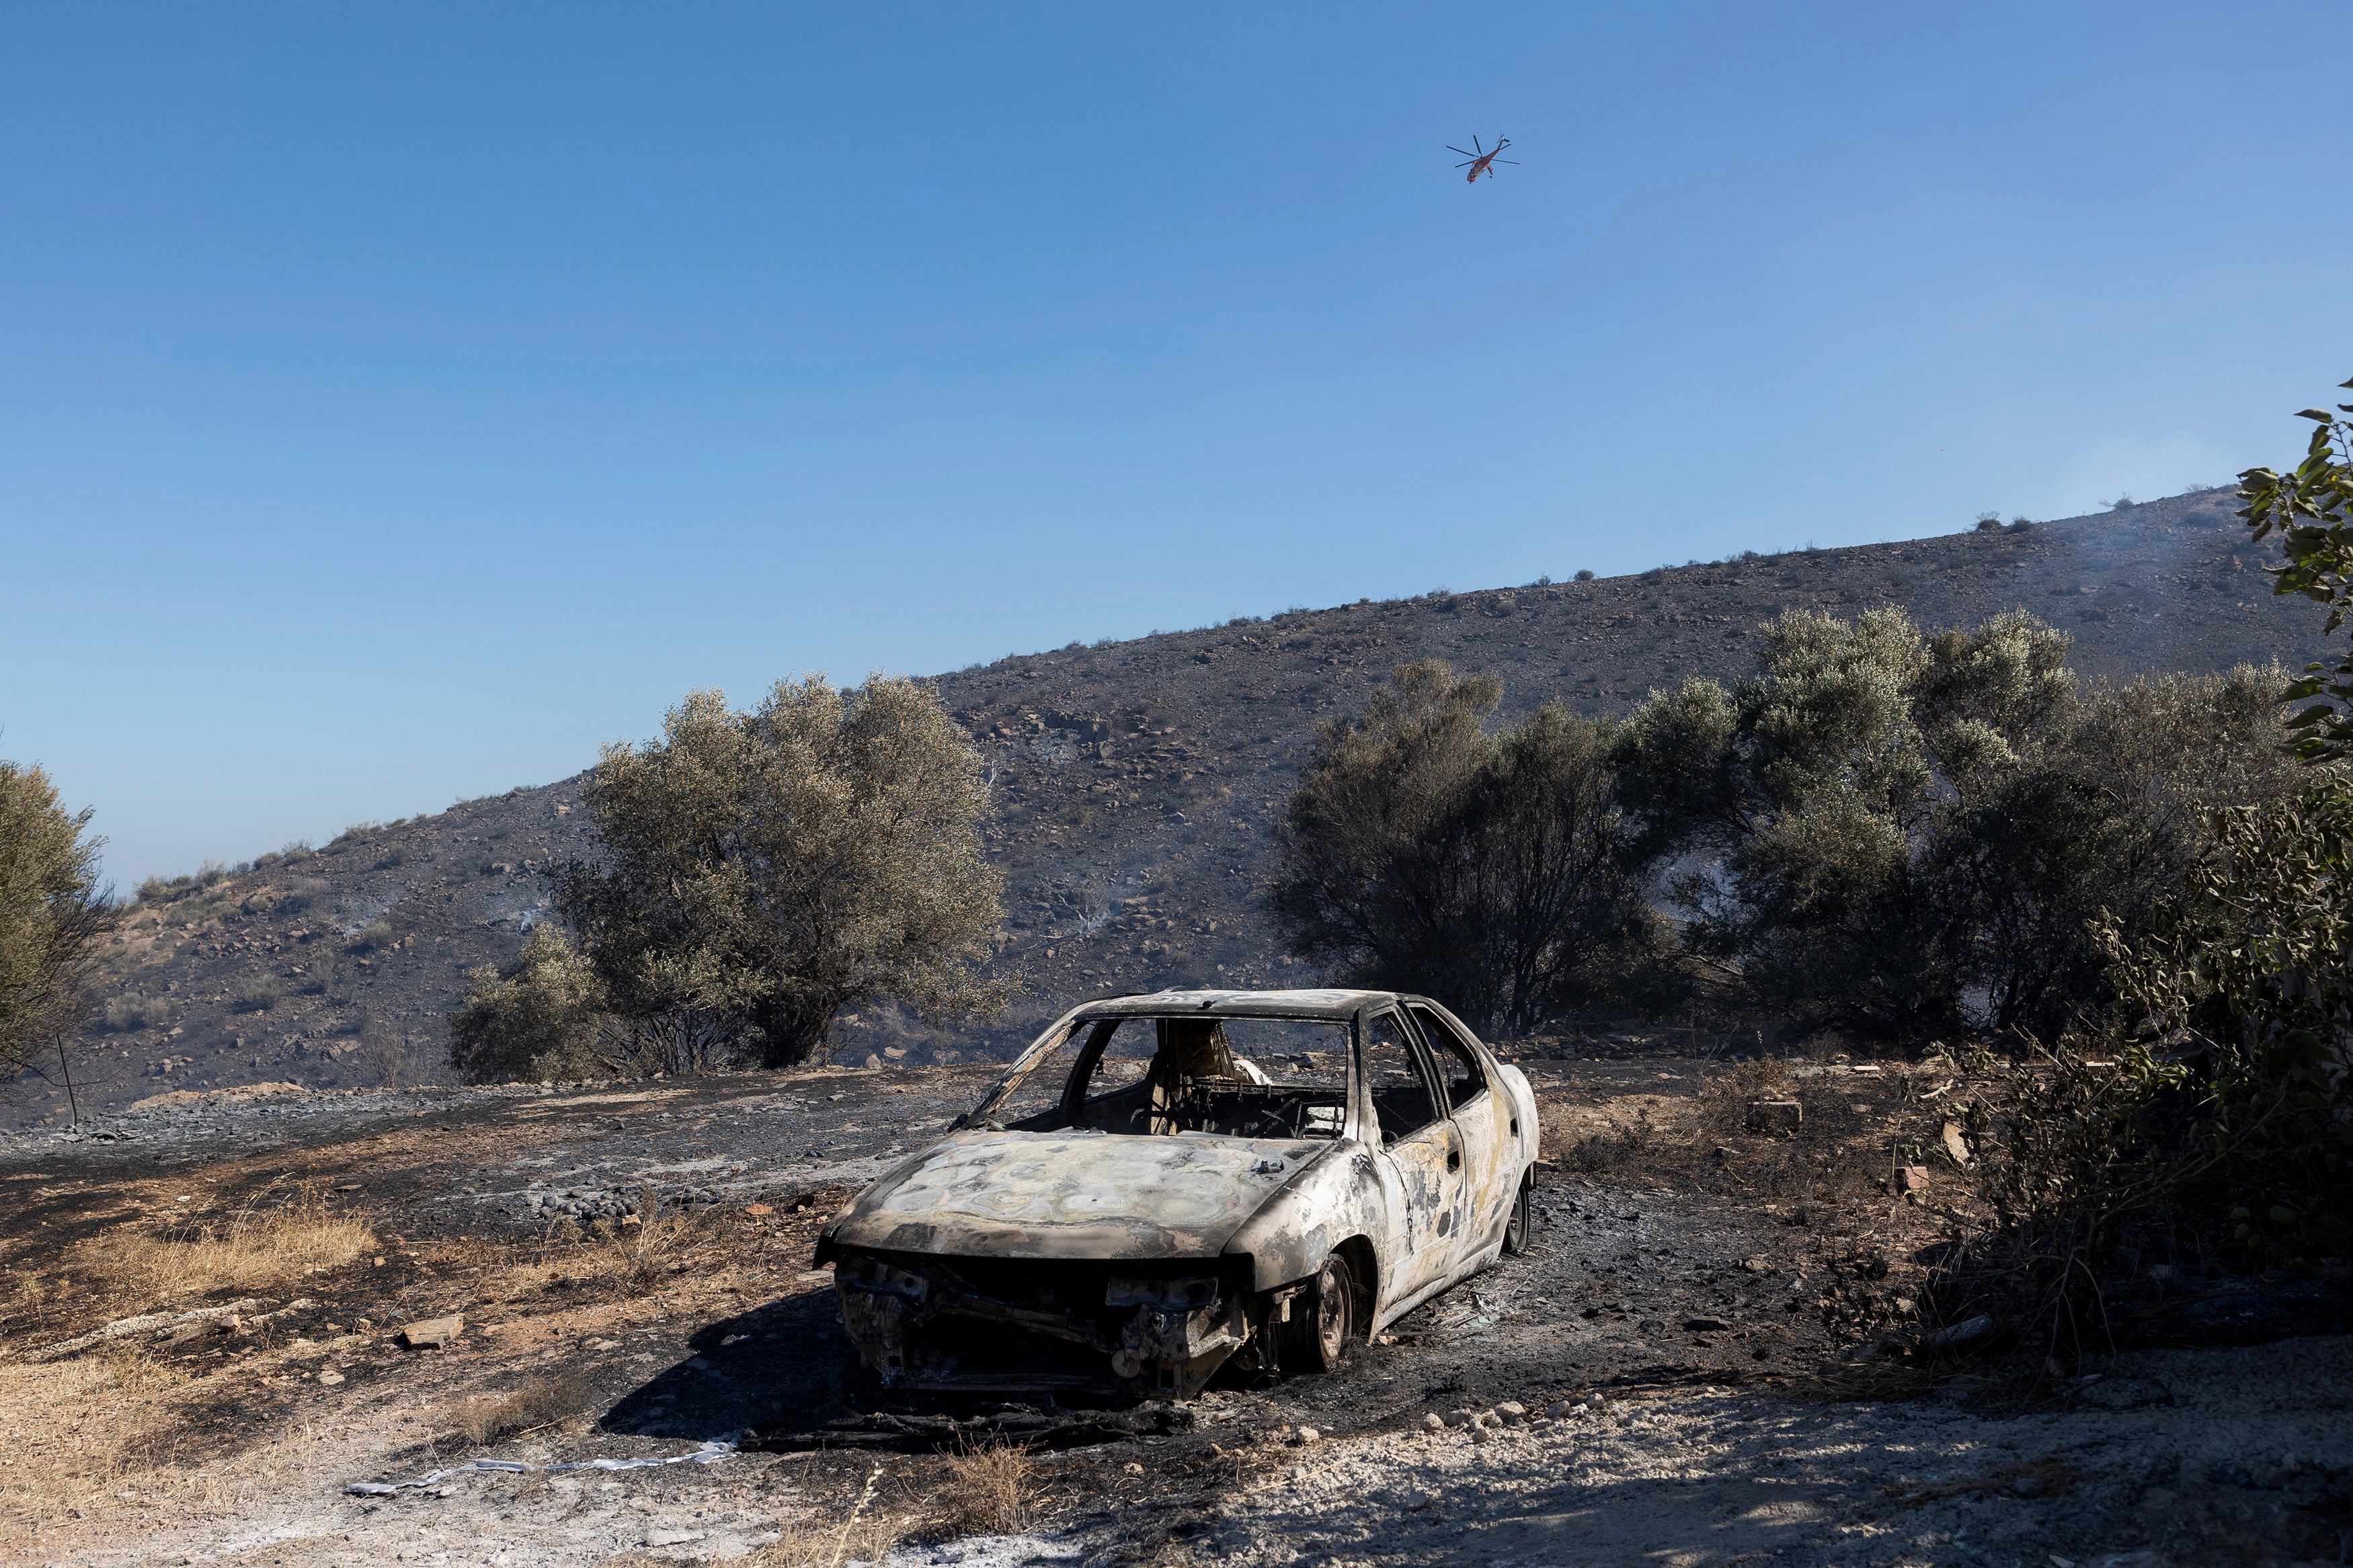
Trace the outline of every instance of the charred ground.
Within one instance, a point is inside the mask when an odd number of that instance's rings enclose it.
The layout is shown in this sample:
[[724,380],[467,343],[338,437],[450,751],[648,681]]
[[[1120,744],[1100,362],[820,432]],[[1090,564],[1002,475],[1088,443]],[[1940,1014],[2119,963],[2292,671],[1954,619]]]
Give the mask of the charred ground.
[[[530,1089],[197,1096],[75,1134],[30,1133],[0,1142],[0,1196],[21,1218],[5,1247],[11,1298],[0,1310],[0,1554],[102,1563],[178,1560],[318,1563],[453,1553],[453,1559],[823,1562],[906,1542],[907,1562],[1494,1561],[1509,1537],[1535,1560],[1731,1562],[1756,1549],[1794,1563],[1978,1562],[1953,1543],[2147,1551],[2140,1562],[2286,1562],[2328,1551],[2353,1518],[2353,1465],[2326,1370],[2346,1342],[2309,1341],[2237,1363],[2195,1323],[2186,1361],[2128,1356],[2039,1381],[1934,1379],[1850,1355],[1907,1316],[1923,1265],[1967,1207],[1967,1183],[1936,1148],[1947,1079],[1861,1063],[1732,1064],[1662,1053],[1659,1040],[1591,1040],[1522,1050],[1546,1129],[1536,1246],[1415,1312],[1329,1377],[1220,1386],[1148,1437],[1068,1449],[828,1447],[594,1478],[480,1474],[389,1500],[343,1497],[347,1480],[403,1479],[481,1456],[525,1462],[681,1455],[750,1429],[794,1435],[874,1409],[836,1321],[829,1275],[807,1267],[816,1229],[861,1183],[977,1098],[991,1072],[978,1066]],[[274,1212],[365,1230],[356,1252],[236,1281],[153,1273],[156,1251]],[[248,1300],[236,1328],[154,1329],[54,1361],[40,1351],[126,1316]],[[2189,1416],[2216,1381],[2266,1405],[2254,1426]],[[1539,1419],[1502,1428],[1423,1430],[1428,1417],[1520,1405]],[[1795,1136],[1752,1131],[1746,1110],[1763,1092],[1805,1109]],[[454,1313],[464,1327],[444,1349],[404,1349],[401,1330]],[[1029,1531],[1005,1548],[959,1538]]]

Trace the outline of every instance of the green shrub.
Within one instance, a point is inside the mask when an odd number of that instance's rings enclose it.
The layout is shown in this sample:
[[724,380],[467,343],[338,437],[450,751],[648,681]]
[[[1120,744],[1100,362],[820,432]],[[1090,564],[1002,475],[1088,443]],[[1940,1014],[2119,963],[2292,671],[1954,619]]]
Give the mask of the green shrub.
[[2327,777],[2289,800],[2211,813],[2213,848],[2147,929],[2133,934],[2112,918],[2098,929],[2118,996],[2098,1027],[2010,1062],[1963,1114],[1989,1218],[1943,1268],[1935,1292],[1946,1321],[1989,1310],[2006,1319],[2038,1353],[2071,1354],[2112,1348],[2116,1281],[2151,1264],[2306,1270],[2353,1254],[2353,1084],[2345,1055],[2353,1033],[2353,786]]
[[1502,684],[1490,677],[1456,678],[1442,662],[1400,665],[1362,713],[1325,722],[1277,830],[1280,860],[1269,903],[1290,950],[1334,964],[1356,984],[1426,992],[1479,1027],[1527,1036],[1559,1013],[1635,998],[1662,981],[1665,935],[1643,897],[1652,861],[1640,851],[1618,803],[1611,728],[1548,703],[1513,730],[1489,736],[1482,724],[1501,700]]
[[2064,666],[2068,638],[2021,612],[1929,638],[1892,608],[1848,621],[1801,610],[1767,624],[1757,675],[1730,689],[1703,678],[1648,699],[1625,723],[1613,761],[1654,854],[1692,856],[1672,887],[1687,949],[1717,966],[1750,1002],[1806,1023],[1909,1044],[1977,1031],[2025,1031],[2048,1040],[2112,994],[2092,921],[2106,910],[2136,932],[2208,844],[2203,807],[2273,800],[2295,787],[2274,700],[2287,679],[2278,669],[2083,686]]
[[37,1059],[63,1048],[59,1042],[79,1027],[90,1013],[90,989],[101,943],[115,928],[119,911],[98,879],[102,839],[85,833],[91,813],[68,811],[42,770],[0,760],[0,1086],[11,1083]]
[[820,678],[776,683],[759,710],[733,713],[718,692],[696,692],[667,715],[659,742],[607,748],[583,795],[599,840],[597,859],[568,863],[554,875],[555,904],[588,954],[616,1012],[696,1053],[707,1037],[779,1068],[817,1056],[840,1010],[866,1000],[894,996],[933,1016],[1001,1009],[1006,988],[979,976],[1001,913],[1001,877],[984,853],[980,832],[990,807],[978,753],[928,687],[877,674],[858,689],[840,691]]
[[537,924],[519,958],[503,971],[485,966],[470,972],[466,999],[448,1016],[450,1065],[470,1081],[555,1080],[607,1076],[628,1069],[625,1054],[608,1045],[607,1036],[615,1032],[608,1019],[605,991],[589,962],[553,925]]

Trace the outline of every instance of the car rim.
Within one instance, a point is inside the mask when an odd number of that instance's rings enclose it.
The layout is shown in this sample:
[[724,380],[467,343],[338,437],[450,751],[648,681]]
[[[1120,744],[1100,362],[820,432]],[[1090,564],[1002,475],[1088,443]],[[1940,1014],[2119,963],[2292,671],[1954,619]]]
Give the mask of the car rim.
[[1317,1329],[1320,1347],[1326,1363],[1336,1362],[1344,1349],[1349,1327],[1347,1283],[1345,1276],[1336,1265],[1327,1265],[1319,1290]]

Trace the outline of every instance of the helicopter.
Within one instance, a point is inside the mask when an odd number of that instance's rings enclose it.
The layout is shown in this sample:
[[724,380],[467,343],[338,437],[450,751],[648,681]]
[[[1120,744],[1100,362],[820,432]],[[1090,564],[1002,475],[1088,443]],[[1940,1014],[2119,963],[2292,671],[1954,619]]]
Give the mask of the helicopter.
[[1466,163],[1455,166],[1471,168],[1467,182],[1474,184],[1483,174],[1492,176],[1492,165],[1498,162],[1517,166],[1517,161],[1498,159],[1497,154],[1511,144],[1509,139],[1499,137],[1497,147],[1492,150],[1480,150],[1480,140],[1474,135],[1474,148],[1470,153],[1457,147],[1448,146],[1447,150],[1465,155]]

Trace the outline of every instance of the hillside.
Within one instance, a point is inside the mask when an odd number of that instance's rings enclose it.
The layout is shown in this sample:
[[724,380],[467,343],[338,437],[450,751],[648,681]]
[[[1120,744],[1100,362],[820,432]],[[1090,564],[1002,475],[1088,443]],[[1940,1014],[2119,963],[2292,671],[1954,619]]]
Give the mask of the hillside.
[[[934,1033],[886,1012],[846,1023],[835,1059],[944,1060],[998,1053],[1071,1000],[1099,991],[1305,978],[1278,948],[1256,900],[1271,850],[1268,834],[1318,720],[1357,705],[1395,663],[1432,656],[1504,678],[1507,714],[1556,697],[1587,713],[1611,713],[1691,673],[1736,677],[1751,667],[1757,623],[1794,606],[1848,614],[1895,604],[1932,628],[2024,606],[2075,636],[2074,667],[2095,677],[2316,657],[2319,616],[2303,601],[2274,599],[2224,491],[2208,491],[2060,522],[1886,544],[1762,556],[1619,577],[1349,605],[1006,659],[938,677],[937,689],[987,753],[1000,809],[990,839],[1008,882],[997,964],[1026,978],[1027,997],[995,1025]],[[474,965],[506,962],[548,902],[538,870],[588,846],[576,777],[352,833],[316,851],[277,857],[142,904],[111,961],[111,996],[82,1108],[114,1106],[162,1090],[272,1080],[339,1088],[438,1075],[444,1017]],[[62,1092],[33,1100],[33,1117],[64,1117]]]

